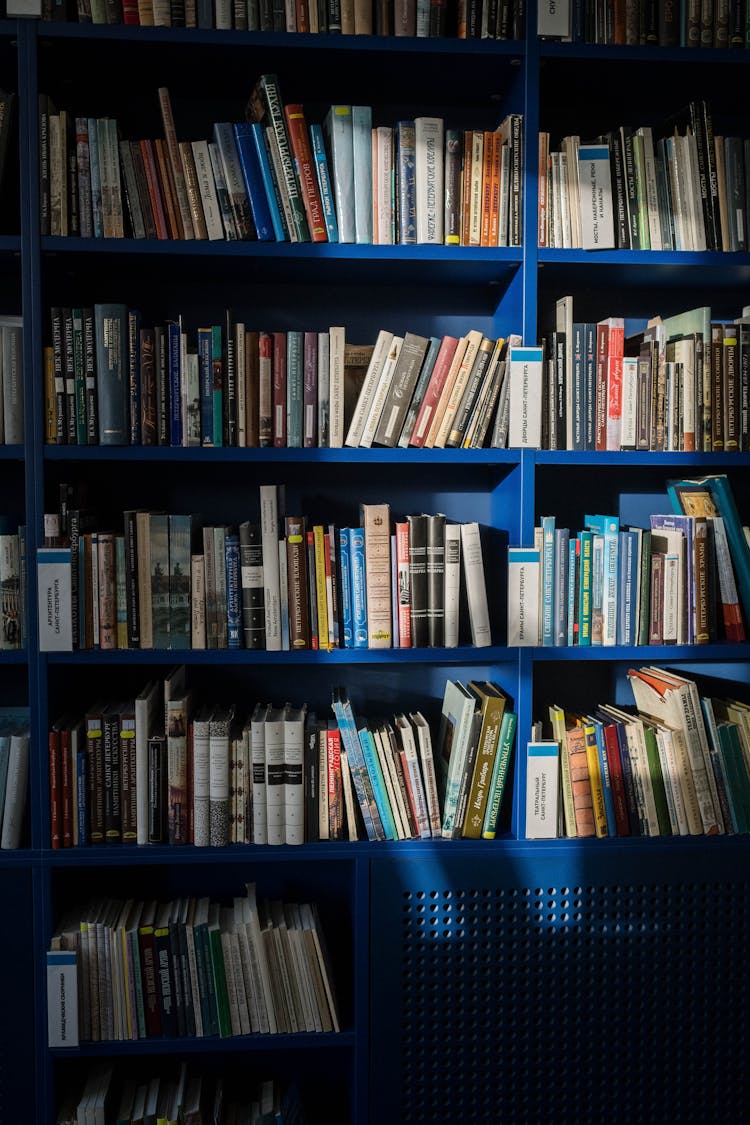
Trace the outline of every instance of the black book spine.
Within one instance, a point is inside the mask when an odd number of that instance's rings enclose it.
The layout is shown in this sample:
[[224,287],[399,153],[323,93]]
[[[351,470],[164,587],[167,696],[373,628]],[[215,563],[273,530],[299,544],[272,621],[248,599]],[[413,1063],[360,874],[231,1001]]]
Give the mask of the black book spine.
[[[174,1004],[178,1036],[183,1037],[187,1036],[186,1001],[186,995],[184,989],[184,974],[186,966],[183,960],[179,934],[180,925],[176,918],[172,918],[169,923],[169,933],[168,937],[169,949],[169,956],[172,978]],[[186,945],[185,947],[185,961],[186,963]]]
[[68,444],[77,445],[76,407],[75,394],[75,370],[72,309],[65,307],[62,311],[63,325],[63,367],[65,390],[66,439]]
[[409,560],[411,603],[411,625],[412,647],[426,647],[428,643],[427,610],[427,575],[426,560],[427,538],[427,515],[406,516],[409,524]]
[[442,647],[444,642],[445,552],[445,516],[441,514],[427,515],[426,538],[427,617],[428,633],[428,643],[430,647]]
[[162,1034],[166,1037],[176,1037],[178,1033],[178,1026],[174,986],[174,968],[172,959],[168,925],[154,927],[154,953],[156,978],[161,1021]]
[[242,610],[242,614],[245,649],[265,649],[265,627],[261,524],[246,522],[239,526]]
[[156,378],[156,415],[158,445],[169,445],[169,382],[168,378],[167,333],[163,326],[158,326],[154,329],[155,341],[154,365]]
[[129,413],[130,427],[129,440],[131,445],[141,445],[142,418],[141,411],[140,358],[140,333],[141,315],[138,310],[133,309],[128,312],[128,371],[129,393]]
[[148,816],[148,839],[150,844],[158,844],[166,842],[166,739],[164,735],[153,735],[148,740],[148,789],[149,793]]
[[83,353],[85,388],[86,430],[88,445],[98,445],[99,439],[98,406],[96,384],[96,365],[94,312],[92,307],[84,307],[83,312]]

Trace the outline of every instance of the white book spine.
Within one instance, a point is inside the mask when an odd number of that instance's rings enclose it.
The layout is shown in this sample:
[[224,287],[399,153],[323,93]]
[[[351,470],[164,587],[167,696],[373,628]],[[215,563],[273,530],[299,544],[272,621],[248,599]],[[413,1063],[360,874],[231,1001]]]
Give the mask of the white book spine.
[[543,361],[542,348],[534,346],[513,349],[510,356],[510,378],[509,389],[510,397],[509,448],[540,448],[541,441],[542,365]]
[[216,190],[209,149],[209,144],[207,140],[192,141],[193,160],[195,164],[197,179],[206,225],[208,240],[224,240],[224,230]]
[[445,568],[444,591],[444,647],[457,647],[459,638],[459,608],[461,553],[461,526],[457,523],[445,523]]
[[391,348],[394,334],[386,330],[380,329],[376,342],[354,410],[345,441],[346,446],[355,447],[359,445],[380,378],[381,373]]
[[417,243],[442,245],[444,240],[444,120],[437,117],[416,117],[415,122],[415,137],[416,153],[415,162],[417,238]]
[[371,447],[374,439],[389,392],[394,372],[403,344],[403,337],[394,335],[379,377],[359,442],[360,447]]
[[558,805],[559,743],[552,741],[545,741],[527,743],[526,798],[526,829],[525,834],[527,839],[543,839],[556,838],[558,833]]
[[508,551],[507,646],[535,646],[539,643],[540,611],[539,589],[541,568],[539,550],[534,548],[511,547]]
[[281,602],[278,538],[279,516],[278,491],[276,485],[260,485],[261,540],[264,584],[264,602],[266,641],[266,649],[270,651],[280,651],[282,647]]
[[268,845],[279,845],[285,842],[284,740],[284,717],[282,709],[272,709],[265,722],[266,803],[267,841]]
[[210,842],[209,827],[209,770],[209,735],[208,722],[196,719],[193,724],[193,842],[195,846],[208,846]]
[[284,810],[285,842],[293,846],[304,843],[304,798],[303,775],[304,745],[304,710],[297,712],[290,712],[285,719],[283,732],[284,742],[284,786],[285,806]]
[[598,146],[580,146],[578,153],[578,166],[580,201],[580,213],[582,244],[583,249],[609,249],[615,247],[614,232],[614,220],[610,168],[610,157],[608,145]]
[[461,551],[469,611],[472,644],[476,647],[485,647],[491,645],[491,633],[486,584],[479,525],[476,521],[460,524]]

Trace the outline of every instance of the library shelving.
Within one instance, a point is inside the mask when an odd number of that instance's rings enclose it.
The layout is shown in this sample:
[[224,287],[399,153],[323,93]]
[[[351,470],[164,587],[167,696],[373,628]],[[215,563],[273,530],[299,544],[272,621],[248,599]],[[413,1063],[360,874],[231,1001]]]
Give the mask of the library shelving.
[[[750,254],[537,249],[537,132],[589,134],[665,116],[693,96],[710,98],[717,129],[743,131],[748,51],[620,48],[539,42],[533,10],[522,41],[328,36],[12,21],[0,22],[4,82],[18,91],[18,164],[14,199],[0,226],[0,292],[7,307],[24,317],[26,446],[0,454],[2,489],[28,525],[29,635],[26,651],[2,656],[2,701],[31,706],[30,821],[22,850],[0,854],[3,921],[0,1022],[0,1115],[51,1125],[61,1099],[101,1057],[136,1067],[186,1056],[212,1071],[296,1077],[311,1122],[570,1121],[741,1120],[750,1092],[746,1045],[750,1021],[748,837],[528,841],[524,837],[523,749],[541,709],[554,700],[573,708],[628,701],[627,668],[662,661],[689,674],[709,675],[748,695],[747,645],[576,650],[506,647],[501,553],[488,559],[488,581],[498,592],[491,647],[315,653],[115,651],[40,652],[36,628],[36,548],[43,546],[43,514],[57,506],[62,483],[85,487],[92,506],[105,513],[146,506],[235,521],[256,506],[259,484],[284,484],[288,503],[351,521],[360,502],[386,500],[399,512],[430,510],[502,530],[511,544],[530,545],[538,517],[552,511],[574,528],[590,509],[637,519],[657,510],[671,475],[727,471],[746,514],[747,454],[572,453],[529,450],[408,451],[56,446],[44,444],[43,361],[51,305],[123,300],[152,317],[221,322],[226,308],[279,330],[346,324],[347,339],[372,343],[378,331],[518,333],[532,344],[554,325],[556,299],[571,293],[581,319],[621,315],[635,322],[709,303],[718,318],[732,319],[749,300]],[[346,683],[356,711],[382,713],[417,704],[435,720],[447,677],[495,679],[513,701],[519,718],[514,761],[498,839],[206,849],[153,847],[50,849],[47,730],[60,711],[83,710],[96,695],[127,698],[174,663],[186,664],[188,682],[206,700],[293,700],[329,713],[331,686]],[[207,135],[216,120],[238,120],[259,74],[278,73],[285,101],[302,101],[313,121],[332,103],[372,105],[387,123],[429,112],[457,127],[494,128],[508,112],[524,113],[523,246],[514,248],[224,243],[67,238],[40,234],[37,109],[40,92],[74,112],[115,117],[127,137],[161,135],[157,88],[170,89],[179,137]],[[165,1039],[48,1049],[44,953],[65,906],[93,895],[236,895],[251,880],[267,896],[316,899],[331,952],[343,1023],[340,1034]]]

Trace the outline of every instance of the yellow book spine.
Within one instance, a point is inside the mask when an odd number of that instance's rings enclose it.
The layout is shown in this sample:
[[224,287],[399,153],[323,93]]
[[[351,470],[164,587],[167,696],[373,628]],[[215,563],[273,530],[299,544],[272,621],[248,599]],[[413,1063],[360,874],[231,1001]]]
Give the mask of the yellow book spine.
[[323,525],[314,525],[313,531],[315,562],[315,585],[317,605],[319,646],[321,650],[330,648],[329,642],[325,561],[325,534]]
[[586,752],[592,796],[595,830],[597,837],[607,837],[608,831],[602,780],[594,725],[583,722],[582,724],[586,739]]

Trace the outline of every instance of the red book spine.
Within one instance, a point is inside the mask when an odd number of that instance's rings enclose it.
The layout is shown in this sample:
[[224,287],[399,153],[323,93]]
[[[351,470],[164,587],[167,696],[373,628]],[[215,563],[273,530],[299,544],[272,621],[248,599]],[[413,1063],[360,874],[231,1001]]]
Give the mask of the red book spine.
[[140,26],[140,17],[137,0],[123,0],[122,8],[123,14],[123,22],[125,25],[136,26]]
[[630,826],[625,791],[622,765],[616,728],[614,724],[605,723],[603,727],[603,734],[607,759],[609,765],[610,783],[615,813],[616,833],[617,837],[630,835]]
[[411,602],[409,560],[409,525],[407,521],[396,522],[396,554],[399,642],[399,647],[410,648],[412,643],[411,632]]
[[451,336],[444,336],[442,340],[429,382],[417,417],[409,444],[416,447],[423,447],[429,430],[435,408],[438,402],[450,369],[454,354],[458,345],[458,339]]
[[62,845],[61,827],[62,819],[61,807],[62,803],[62,789],[60,743],[58,731],[50,730],[49,735],[48,747],[49,753],[49,781],[50,803],[50,844],[53,849],[59,849]]
[[69,728],[64,728],[60,733],[60,748],[62,799],[62,847],[73,847],[73,796],[75,781],[73,774]]
[[139,929],[139,944],[144,997],[144,1009],[147,1037],[157,1037],[161,1035],[161,1018],[156,976],[155,954],[153,926],[147,926]]
[[165,240],[170,237],[161,193],[161,189],[157,170],[154,150],[151,140],[140,140],[141,150],[151,206],[157,233],[157,238]]
[[327,242],[327,232],[307,125],[302,104],[297,103],[284,106],[290,143],[300,185],[303,202],[312,242]]
[[343,838],[343,797],[341,767],[340,733],[338,729],[332,729],[328,726],[326,746],[327,752],[327,778],[329,821],[329,838],[334,840]]

